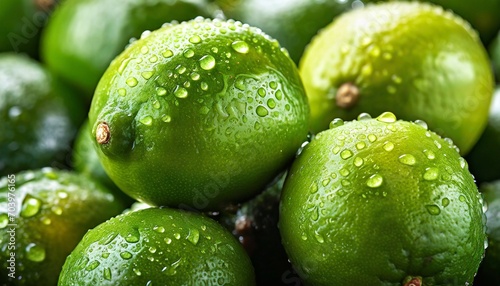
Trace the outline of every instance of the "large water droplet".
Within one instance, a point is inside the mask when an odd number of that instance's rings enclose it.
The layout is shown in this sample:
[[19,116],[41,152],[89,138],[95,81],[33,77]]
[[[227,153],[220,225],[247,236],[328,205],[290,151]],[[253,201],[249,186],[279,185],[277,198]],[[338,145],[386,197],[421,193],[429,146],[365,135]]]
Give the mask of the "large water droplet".
[[151,126],[153,122],[153,118],[150,116],[146,116],[139,120],[139,122],[147,126]]
[[162,53],[163,57],[168,58],[172,57],[173,56],[173,52],[171,50],[167,50]]
[[210,70],[214,68],[216,64],[216,61],[214,57],[210,55],[204,55],[200,60],[200,67],[205,70]]
[[91,271],[97,268],[100,264],[100,262],[96,260],[95,260],[91,262],[86,268],[87,271]]
[[167,237],[168,238],[164,238],[165,243],[167,244],[171,244],[172,240],[173,239],[171,239]]
[[151,78],[154,74],[154,72],[150,71],[144,71],[146,72],[142,72],[141,75],[145,80],[147,80]]
[[192,58],[195,54],[195,52],[191,49],[187,49],[183,52],[183,56],[186,58]]
[[438,178],[439,174],[439,170],[437,168],[433,167],[429,167],[428,169],[427,167],[424,173],[423,178],[426,180],[436,180]]
[[383,182],[383,178],[381,175],[377,174],[374,174],[370,176],[366,182],[366,185],[371,188],[377,188],[381,186]]
[[249,45],[244,41],[236,41],[232,43],[231,46],[236,52],[244,54],[248,53],[249,49]]
[[317,242],[318,241],[320,243],[324,243],[324,239],[323,236],[316,231],[314,232],[314,236]]
[[125,238],[126,241],[130,243],[137,243],[139,240],[139,236],[135,234],[128,234]]
[[426,205],[426,208],[429,214],[434,215],[439,215],[441,213],[441,209],[436,205],[432,204],[434,205]]
[[376,141],[377,140],[377,136],[373,134],[369,134],[367,138],[368,138],[368,140],[372,143]]
[[353,162],[356,167],[360,167],[364,164],[364,160],[360,157],[355,157]]
[[259,105],[256,109],[256,112],[260,117],[264,117],[268,115],[269,113],[267,109],[263,106]]
[[413,155],[409,154],[403,154],[398,158],[400,163],[407,165],[414,165],[416,163],[416,159]]
[[200,37],[197,35],[195,35],[191,37],[190,36],[189,41],[190,43],[197,44],[201,42],[202,41]]
[[177,87],[174,92],[174,95],[178,98],[186,98],[188,96],[188,92],[184,87],[178,86]]
[[368,113],[360,113],[357,118],[358,122],[359,121],[369,120],[372,119],[371,115]]
[[347,149],[343,150],[340,154],[340,157],[345,160],[346,159],[347,159],[353,156],[353,155],[352,151],[351,151]]
[[196,245],[198,243],[199,239],[199,231],[196,229],[190,229],[189,233],[186,239],[194,245]]
[[126,80],[126,84],[131,87],[133,87],[137,86],[138,82],[138,80],[134,77],[130,77]]
[[274,109],[276,107],[276,103],[274,99],[270,98],[269,100],[268,98],[267,105],[270,109]]
[[450,201],[448,198],[443,198],[442,201],[442,205],[443,207],[447,207],[449,205]]
[[365,148],[366,147],[366,143],[361,141],[362,142],[357,142],[356,144],[356,148],[357,150],[361,150]]
[[384,112],[376,118],[378,121],[388,123],[393,123],[397,121],[397,119],[395,115],[391,112]]
[[388,151],[392,151],[394,148],[395,147],[393,143],[391,142],[385,142],[383,146],[384,150]]
[[29,195],[27,195],[24,199],[21,208],[20,216],[27,218],[35,215],[39,212],[42,205],[42,201],[38,199]]
[[329,128],[331,129],[344,125],[344,121],[340,118],[337,118],[333,119],[330,123]]
[[415,120],[414,123],[418,125],[427,130],[428,128],[428,126],[426,122],[422,120]]
[[34,243],[29,243],[31,244],[28,244],[25,250],[27,259],[34,262],[40,262],[44,260],[46,255],[46,253],[45,248],[41,246]]

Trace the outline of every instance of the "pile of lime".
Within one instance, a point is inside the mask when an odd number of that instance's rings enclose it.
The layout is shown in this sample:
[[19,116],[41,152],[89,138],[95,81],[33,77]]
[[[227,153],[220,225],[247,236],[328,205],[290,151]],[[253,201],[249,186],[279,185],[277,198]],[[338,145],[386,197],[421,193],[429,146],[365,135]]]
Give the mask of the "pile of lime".
[[500,97],[497,86],[500,63],[500,6],[494,1],[471,1],[295,0],[291,1],[237,0],[104,0],[10,1],[0,4],[4,24],[0,29],[0,262],[1,285],[377,285],[412,286],[435,285],[500,285],[499,199]]

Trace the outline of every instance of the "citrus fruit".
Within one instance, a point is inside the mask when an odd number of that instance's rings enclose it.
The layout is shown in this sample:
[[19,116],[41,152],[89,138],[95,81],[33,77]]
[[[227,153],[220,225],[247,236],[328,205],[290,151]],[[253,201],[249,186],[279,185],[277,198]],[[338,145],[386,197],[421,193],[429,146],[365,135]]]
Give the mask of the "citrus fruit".
[[471,283],[483,256],[486,240],[481,197],[464,160],[451,140],[443,138],[428,129],[423,121],[410,122],[396,119],[394,113],[386,112],[374,119],[364,112],[354,121],[333,120],[331,129],[318,133],[295,160],[285,181],[281,198],[279,226],[284,246],[292,264],[306,284],[315,285],[467,285]]
[[126,206],[100,185],[81,175],[75,173],[48,168],[11,174],[0,179],[0,246],[1,268],[0,273],[2,280],[10,285],[56,285],[59,273],[66,258],[88,230],[111,217],[120,213]]
[[137,40],[115,59],[100,81],[93,99],[89,117],[99,156],[108,175],[122,190],[135,199],[157,206],[189,207],[201,210],[216,210],[227,204],[246,200],[262,190],[293,158],[297,149],[307,137],[309,112],[306,98],[298,72],[293,62],[283,51],[277,42],[259,30],[239,22],[204,19],[200,17],[190,21],[168,25]]
[[59,285],[206,285],[254,285],[253,268],[247,255],[236,239],[216,222],[200,214],[165,208],[151,208],[130,212],[117,216],[89,231],[66,260],[59,279]]
[[298,63],[306,46],[317,32],[331,22],[336,16],[357,6],[361,6],[370,1],[368,0],[361,1],[357,0],[334,1],[312,0],[289,0],[285,2],[278,0],[218,0],[216,2],[223,11],[226,17],[240,21],[260,28],[265,32],[279,41],[281,45],[285,47],[294,61]]
[[465,157],[469,165],[469,169],[474,176],[478,184],[479,183],[488,182],[500,179],[500,161],[491,158],[500,158],[500,88],[497,87],[495,91],[489,113],[488,123],[484,131],[478,141],[469,153]]
[[389,3],[373,4],[344,13],[321,31],[308,46],[300,63],[300,71],[311,108],[311,129],[315,133],[327,128],[330,121],[337,117],[347,120],[354,119],[361,112],[376,114],[389,110],[402,119],[411,120],[421,119],[426,121],[431,129],[443,136],[451,138],[460,149],[462,154],[466,154],[477,140],[486,126],[488,109],[493,91],[493,77],[487,54],[477,35],[464,20],[440,7],[430,4],[395,1]]
[[0,176],[6,175],[27,169],[41,168],[47,166],[66,166],[66,156],[70,149],[77,125],[71,113],[78,113],[81,106],[76,105],[75,110],[66,104],[69,100],[63,98],[68,96],[65,91],[56,87],[56,81],[38,62],[25,56],[12,53],[2,53],[0,57],[0,82],[4,83],[0,87],[0,138]]
[[50,69],[85,91],[88,99],[92,97],[95,88],[100,78],[110,63],[125,47],[132,37],[139,37],[144,30],[158,29],[163,23],[174,20],[188,20],[198,16],[210,16],[206,0],[180,0],[176,1],[166,0],[153,1],[131,0],[67,0],[53,13],[42,36],[41,56]]
[[500,2],[493,0],[481,0],[473,2],[465,0],[425,0],[442,6],[447,9],[451,9],[466,20],[471,23],[472,27],[477,30],[483,42],[487,45],[493,39],[500,28],[500,20],[498,17],[498,11],[500,11]]
[[496,180],[491,182],[480,184],[479,189],[483,196],[487,209],[485,213],[486,215],[486,232],[488,236],[488,246],[486,249],[485,256],[481,263],[478,272],[474,281],[474,285],[483,286],[491,285],[489,286],[500,285],[500,274],[499,270],[500,260],[500,222],[498,219],[500,216],[500,181]]

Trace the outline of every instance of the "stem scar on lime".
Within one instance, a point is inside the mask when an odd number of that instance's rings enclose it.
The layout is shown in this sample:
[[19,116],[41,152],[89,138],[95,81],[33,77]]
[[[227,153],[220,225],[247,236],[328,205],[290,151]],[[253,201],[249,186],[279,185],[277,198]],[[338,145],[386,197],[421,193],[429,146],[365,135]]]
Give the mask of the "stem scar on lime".
[[96,141],[100,144],[107,144],[109,141],[111,137],[110,129],[108,124],[106,122],[102,122],[97,126],[96,133]]
[[340,108],[344,109],[348,109],[355,106],[359,98],[360,94],[359,90],[357,86],[353,84],[348,82],[341,85],[339,89],[337,91],[335,99],[336,101],[336,105]]

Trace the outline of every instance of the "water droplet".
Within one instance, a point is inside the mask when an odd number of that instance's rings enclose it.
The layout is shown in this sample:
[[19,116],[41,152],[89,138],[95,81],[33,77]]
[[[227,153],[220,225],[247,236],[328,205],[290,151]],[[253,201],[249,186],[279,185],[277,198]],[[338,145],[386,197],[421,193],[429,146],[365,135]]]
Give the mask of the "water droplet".
[[407,165],[414,165],[416,163],[416,159],[413,155],[409,154],[403,154],[398,158],[400,163]]
[[142,72],[141,75],[145,80],[147,80],[151,78],[154,74],[154,72],[148,71],[144,71],[146,72]]
[[39,212],[42,205],[42,201],[38,199],[29,195],[27,195],[24,199],[21,208],[20,216],[27,218],[35,215]]
[[162,119],[163,122],[167,123],[171,122],[171,116],[169,115],[163,115],[161,119]]
[[200,86],[202,90],[207,91],[208,89],[208,84],[205,82],[201,82]]
[[160,86],[157,90],[157,94],[158,96],[162,96],[166,95],[167,92],[165,88],[161,87]]
[[165,228],[161,226],[157,226],[153,227],[153,230],[159,233],[163,233],[165,232]]
[[391,112],[384,112],[376,118],[378,121],[388,123],[393,123],[397,121],[397,119],[395,115]]
[[173,52],[171,50],[167,50],[162,53],[163,57],[168,58],[172,57],[173,56]]
[[351,186],[351,182],[349,180],[343,179],[341,181],[341,185],[345,187],[349,186],[350,184]]
[[131,258],[132,256],[132,254],[130,252],[126,251],[120,253],[120,257],[127,260]]
[[0,229],[2,229],[6,227],[9,223],[9,218],[8,214],[4,213],[3,213],[1,214],[0,215]]
[[249,49],[249,45],[244,41],[234,41],[231,45],[231,46],[236,52],[244,54],[248,53]]
[[172,240],[173,239],[171,239],[167,237],[168,238],[164,238],[165,243],[167,244],[171,244]]
[[423,152],[427,157],[430,161],[431,160],[435,159],[435,155],[433,151],[426,149],[424,150],[423,151]]
[[355,157],[353,162],[356,167],[359,167],[363,165],[364,161],[361,157]]
[[315,239],[320,243],[324,243],[324,239],[323,236],[316,231],[315,230],[314,235]]
[[388,151],[392,151],[394,148],[394,144],[391,142],[385,142],[383,146],[384,150]]
[[256,113],[261,117],[264,117],[268,115],[269,113],[267,109],[263,106],[259,105],[256,109]]
[[377,140],[377,136],[373,134],[369,134],[367,138],[368,138],[368,140],[372,143],[376,141]]
[[51,219],[47,217],[43,218],[42,219],[42,223],[46,225],[50,225],[51,223]]
[[367,113],[360,113],[357,118],[358,121],[368,120],[372,119],[371,115]]
[[434,205],[426,205],[426,208],[429,213],[429,214],[434,215],[439,215],[441,212],[440,208],[436,205],[432,204]]
[[155,55],[154,55],[149,58],[149,62],[154,63],[156,63],[158,61],[158,57]]
[[109,257],[110,253],[108,252],[103,252],[101,256],[102,258],[107,259]]
[[131,77],[126,80],[126,84],[131,87],[133,87],[137,86],[138,82],[136,78],[135,77]]
[[350,171],[344,168],[343,168],[339,170],[340,175],[341,175],[345,177],[349,175],[350,173]]
[[316,221],[319,219],[319,213],[318,206],[314,206],[312,210],[311,208],[310,214],[311,216],[311,220]]
[[340,157],[345,160],[346,159],[347,159],[353,156],[353,155],[352,151],[351,151],[347,149],[343,150],[340,154]]
[[172,263],[170,267],[164,267],[162,270],[166,275],[171,276],[175,275],[177,272],[176,273],[176,268],[178,268],[180,266],[181,262],[182,259],[180,257],[178,260],[173,263]]
[[151,126],[153,122],[153,118],[151,116],[147,116],[139,120],[139,122],[147,126]]
[[311,194],[313,194],[317,192],[318,192],[318,186],[316,184],[312,184],[311,189]]
[[276,107],[276,103],[274,99],[270,98],[269,100],[268,98],[267,105],[270,109],[274,109]]
[[205,70],[210,70],[214,68],[216,64],[216,61],[214,57],[210,55],[204,55],[200,60],[200,67]]
[[41,246],[34,243],[29,243],[25,249],[27,259],[34,262],[40,262],[44,261],[46,255],[45,248]]
[[199,231],[196,229],[190,229],[188,236],[187,235],[187,240],[193,244],[193,245],[197,245],[197,244],[199,240]]
[[179,233],[175,233],[174,236],[174,238],[178,240],[179,238],[180,240],[181,235]]
[[427,130],[428,128],[428,126],[426,122],[422,120],[415,120],[414,123],[418,125]]
[[344,125],[344,121],[340,118],[337,118],[333,119],[330,123],[329,128],[331,129]]
[[189,41],[190,43],[197,44],[201,42],[201,38],[197,35],[195,35],[191,37],[190,36]]
[[325,188],[330,182],[330,179],[326,178],[328,179],[324,179],[322,182],[322,184]]
[[426,180],[433,180],[437,179],[439,174],[439,170],[437,168],[433,167],[429,167],[428,169],[427,167],[424,173],[423,178]]
[[142,274],[140,270],[135,268],[132,269],[134,273],[138,276],[141,276]]
[[450,201],[448,198],[443,198],[442,201],[442,205],[443,207],[447,207],[449,205]]
[[[277,90],[275,93],[275,97],[277,100],[281,100],[283,97],[283,92],[281,90]],[[289,110],[289,109],[290,108],[286,109]]]
[[141,51],[142,54],[147,54],[149,52],[149,48],[146,46],[142,46],[140,51]]
[[266,93],[266,90],[263,88],[259,88],[257,91],[258,95],[261,97],[265,97]]
[[305,241],[307,240],[307,236],[303,233],[301,236],[301,239]]
[[468,165],[466,160],[462,157],[459,158],[460,167],[463,169],[467,167],[467,165]]
[[364,142],[359,142],[357,143],[356,144],[356,148],[357,150],[361,150],[365,148],[366,147],[366,143]]
[[109,282],[112,278],[112,276],[110,268],[106,267],[105,269],[104,267],[103,274],[104,279],[109,280]]
[[438,141],[434,140],[434,143],[439,150],[440,148],[441,150],[442,146]]
[[192,58],[195,54],[195,52],[191,49],[186,49],[183,53],[184,57],[187,58]]
[[377,188],[381,186],[383,182],[383,178],[381,175],[377,174],[374,174],[370,176],[366,182],[366,185],[371,188]]
[[188,96],[188,92],[185,88],[178,85],[175,90],[174,93],[174,95],[178,98],[186,98]]
[[466,199],[465,196],[461,195],[459,197],[459,201],[464,202],[465,202]]
[[126,89],[122,88],[118,89],[118,94],[121,96],[125,96],[127,92]]
[[86,268],[87,271],[91,271],[97,268],[100,264],[100,262],[96,260],[95,260],[89,264]]
[[130,243],[137,243],[139,240],[139,236],[134,234],[128,234],[125,238],[126,241]]
[[341,147],[337,146],[333,148],[332,151],[333,154],[338,154],[340,152],[340,148]]

